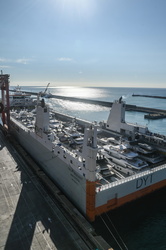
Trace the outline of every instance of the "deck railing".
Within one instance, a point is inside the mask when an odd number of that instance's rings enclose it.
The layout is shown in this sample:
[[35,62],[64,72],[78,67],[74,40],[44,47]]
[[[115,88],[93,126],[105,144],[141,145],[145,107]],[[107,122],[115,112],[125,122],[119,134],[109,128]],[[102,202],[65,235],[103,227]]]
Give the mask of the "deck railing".
[[150,170],[148,170],[144,172],[130,176],[120,180],[107,184],[101,186],[96,188],[96,192],[98,192],[114,187],[124,183],[129,182],[136,179],[140,178],[149,174],[151,174],[155,172],[159,171],[163,169],[166,169],[166,164],[164,164],[158,167],[153,168]]

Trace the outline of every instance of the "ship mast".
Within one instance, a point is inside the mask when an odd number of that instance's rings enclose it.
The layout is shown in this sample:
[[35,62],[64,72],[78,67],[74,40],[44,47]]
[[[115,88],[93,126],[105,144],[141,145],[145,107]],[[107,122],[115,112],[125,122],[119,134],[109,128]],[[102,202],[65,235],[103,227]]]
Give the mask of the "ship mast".
[[38,97],[37,109],[36,112],[36,116],[35,131],[38,136],[42,137],[44,132],[47,132],[49,129],[49,108],[45,103],[44,99],[43,99],[40,101]]
[[86,215],[90,221],[94,221],[95,220],[96,212],[95,208],[96,196],[95,198],[96,192],[95,194],[96,186],[96,158],[98,150],[97,143],[97,126],[94,125],[89,128],[86,128],[85,131],[84,136],[83,151],[83,155],[85,159],[86,165],[85,164],[86,170]]

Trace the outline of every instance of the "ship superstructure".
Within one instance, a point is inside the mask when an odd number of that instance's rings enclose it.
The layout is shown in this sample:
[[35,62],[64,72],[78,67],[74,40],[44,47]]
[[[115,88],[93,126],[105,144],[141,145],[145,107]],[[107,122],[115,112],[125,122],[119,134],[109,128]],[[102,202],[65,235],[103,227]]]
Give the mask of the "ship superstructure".
[[25,93],[22,91],[20,86],[18,85],[13,91],[14,93],[9,95],[10,108],[11,107],[20,107],[18,108],[26,107],[35,106],[36,104],[36,100],[30,96],[32,95],[31,94]]
[[[115,208],[149,193],[166,185],[166,163],[164,155],[161,154],[166,151],[166,138],[162,136],[154,138],[153,134],[149,132],[147,127],[140,126],[133,124],[129,124],[125,122],[125,103],[121,98],[114,102],[106,123],[93,123],[65,115],[52,110],[45,104],[44,99],[38,101],[36,109],[30,112],[25,110],[20,112],[11,111],[11,131],[17,138],[21,144],[38,163],[41,167],[60,188],[76,206],[89,220],[94,221],[96,216]],[[153,153],[159,154],[161,158],[155,163],[146,160],[142,158],[143,152],[140,152],[143,144],[147,145],[146,150],[153,150]],[[116,145],[112,144],[116,141]]]

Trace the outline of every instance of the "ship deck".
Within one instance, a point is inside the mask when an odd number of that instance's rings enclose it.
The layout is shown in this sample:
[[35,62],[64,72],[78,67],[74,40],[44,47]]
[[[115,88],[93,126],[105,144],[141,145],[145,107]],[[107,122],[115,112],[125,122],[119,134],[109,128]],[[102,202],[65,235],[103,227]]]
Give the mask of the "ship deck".
[[[129,162],[125,159],[126,160],[121,159],[121,150],[115,156],[111,153],[110,155],[106,150],[105,152],[104,146],[109,145],[118,145],[122,142],[127,143],[132,147],[131,152],[134,152],[134,147],[140,148],[138,142],[144,142],[139,140],[129,141],[126,136],[122,137],[119,133],[111,131],[104,129],[99,126],[98,129],[97,141],[99,149],[97,156],[98,169],[100,169],[100,173],[98,176],[97,188],[108,184],[112,185],[112,183],[116,181],[125,179],[129,176],[136,176],[134,175],[140,173],[144,174],[144,171],[150,170],[158,166],[164,164],[166,160],[164,156],[159,159],[155,163],[143,158],[139,154],[137,160],[136,157],[133,159],[131,158]],[[83,120],[72,117],[52,111],[50,117],[50,130],[44,133],[50,143],[50,138],[53,145],[60,143],[64,150],[74,157],[77,150],[78,156],[80,153],[80,158],[82,162],[82,142],[79,144],[75,143],[71,143],[72,132],[75,131],[76,133],[81,135],[81,141],[84,135],[84,128],[88,125],[93,124]],[[14,123],[25,131],[29,131],[34,132],[34,123],[32,123],[34,117],[34,113],[27,114],[23,114],[23,117],[18,117],[14,111],[13,115],[13,119],[11,116],[11,121],[14,121]],[[126,164],[130,166],[126,168]],[[31,119],[27,118],[31,116]],[[72,131],[73,127],[75,130]],[[25,115],[27,117],[25,120]],[[155,148],[154,152],[157,150]]]
[[0,167],[0,209],[0,249],[36,249],[34,250],[41,249],[90,249],[88,245],[85,243],[66,218],[38,179],[34,174],[27,166],[25,162],[8,141],[4,139],[4,136],[0,130],[0,160],[1,158]]

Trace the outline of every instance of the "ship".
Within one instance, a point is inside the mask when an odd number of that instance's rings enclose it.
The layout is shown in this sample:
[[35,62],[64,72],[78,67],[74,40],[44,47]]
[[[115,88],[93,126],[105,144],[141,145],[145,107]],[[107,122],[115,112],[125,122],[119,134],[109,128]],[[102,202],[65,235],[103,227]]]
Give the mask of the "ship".
[[[151,193],[166,186],[166,136],[153,133],[149,131],[148,127],[136,124],[132,124],[125,121],[125,114],[126,104],[122,98],[115,100],[109,113],[107,121],[97,122],[91,122],[75,117],[60,113],[56,110],[52,109],[45,102],[44,98],[38,97],[37,104],[35,109],[30,111],[26,110],[12,110],[10,113],[10,132],[19,142],[22,146],[33,158],[41,168],[70,200],[81,213],[90,221],[95,221],[96,217],[100,215]],[[142,156],[147,156],[151,153],[159,155],[157,162],[148,161]],[[138,159],[136,165],[130,162],[134,158]],[[120,148],[120,151],[115,152],[115,148]]]
[[33,98],[32,98],[31,94],[23,92],[21,89],[21,88],[18,84],[14,89],[13,91],[12,89],[13,94],[9,94],[10,109],[11,108],[16,108],[14,107],[21,108],[34,107],[36,104],[36,100]]

